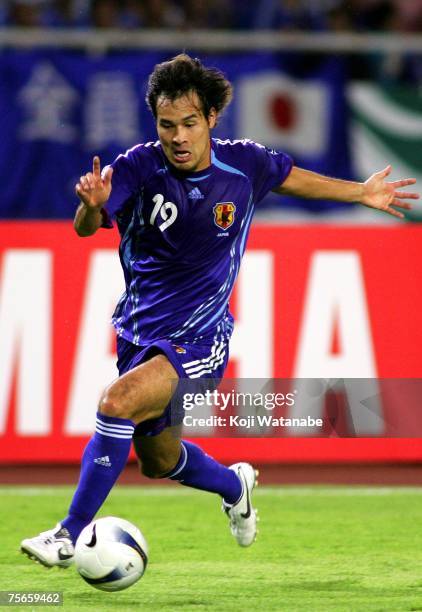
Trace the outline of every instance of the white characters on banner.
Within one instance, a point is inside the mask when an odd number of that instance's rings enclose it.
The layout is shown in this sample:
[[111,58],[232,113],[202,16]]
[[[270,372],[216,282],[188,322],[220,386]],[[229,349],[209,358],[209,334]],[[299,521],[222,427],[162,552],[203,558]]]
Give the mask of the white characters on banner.
[[[69,144],[82,141],[87,149],[97,151],[111,145],[127,147],[138,141],[140,137],[138,110],[138,99],[133,79],[129,74],[118,72],[98,72],[88,80],[86,94],[83,98],[78,91],[60,72],[51,62],[40,62],[34,68],[28,81],[18,93],[17,101],[24,111],[24,118],[20,130],[20,137],[27,141],[45,140],[58,143]],[[82,111],[83,126],[77,124],[80,104],[84,104]]]
[[15,426],[17,435],[49,435],[52,424],[52,357],[51,353],[52,333],[52,253],[47,249],[10,249],[4,254],[0,272],[0,435],[4,434],[8,422],[10,402],[15,380],[16,390]]
[[37,140],[47,140],[62,143],[71,143],[78,139],[78,128],[72,124],[71,119],[76,105],[79,100],[79,94],[50,62],[43,62],[36,65],[29,80],[18,94],[18,103],[24,108],[25,118],[20,130],[21,139],[32,141]]
[[82,318],[77,341],[76,358],[71,383],[64,427],[67,434],[76,435],[87,434],[95,428],[95,410],[87,410],[87,406],[96,406],[102,390],[107,383],[118,376],[115,361],[115,355],[110,354],[110,320],[115,306],[122,293],[122,277],[120,264],[115,252],[111,250],[96,250],[92,256],[88,267],[86,290],[84,298]]
[[139,139],[139,123],[137,103],[137,96],[133,80],[129,75],[121,72],[101,72],[96,74],[89,80],[85,110],[85,121],[86,147],[91,150],[103,148],[111,144],[126,146],[133,145]]
[[[312,259],[294,371],[295,387],[298,391],[297,401],[291,411],[291,417],[301,417],[307,415],[317,418],[323,417],[325,392],[315,392],[311,379],[320,379],[325,381],[327,388],[340,389],[345,392],[350,408],[351,427],[360,435],[381,435],[384,430],[384,425],[374,349],[368,312],[362,265],[359,253],[355,251],[339,251],[332,250],[314,252]],[[331,354],[330,347],[336,325],[341,348],[336,355]],[[292,427],[292,433],[305,436],[313,433],[313,428]],[[347,379],[362,379],[359,385],[347,383]],[[362,400],[372,399],[370,409],[366,409]]]
[[[350,427],[358,435],[382,435],[384,426],[382,406],[361,260],[358,251],[314,251],[311,262],[303,307],[291,391],[295,390],[295,402],[288,405],[287,418],[311,417],[317,419],[324,417],[324,393],[316,392],[311,379],[317,379],[329,389],[340,390],[347,398],[350,409]],[[53,419],[52,391],[53,365],[51,353],[53,310],[52,252],[40,249],[12,249],[5,252],[0,271],[0,427],[0,435],[6,431],[10,416],[11,400],[16,380],[15,412],[16,434],[21,435],[50,435]],[[115,357],[110,350],[111,333],[110,316],[123,288],[120,266],[116,252],[110,249],[95,249],[92,254],[88,266],[84,298],[62,427],[64,435],[86,435],[93,430],[96,405],[103,387],[116,376]],[[274,311],[276,279],[274,275],[274,254],[268,249],[248,251],[237,285],[236,306],[237,323],[231,345],[230,357],[236,361],[239,393],[261,391],[271,392],[271,378],[274,374],[274,331],[279,315]],[[314,435],[316,428],[287,426],[290,435]],[[338,350],[332,352],[333,330],[337,330]],[[207,417],[213,413],[208,405],[196,416]],[[201,426],[200,434],[212,433],[213,424],[208,432]],[[240,405],[239,417],[247,415]],[[190,435],[200,433],[191,427]],[[359,385],[354,384],[353,379],[360,379]]]

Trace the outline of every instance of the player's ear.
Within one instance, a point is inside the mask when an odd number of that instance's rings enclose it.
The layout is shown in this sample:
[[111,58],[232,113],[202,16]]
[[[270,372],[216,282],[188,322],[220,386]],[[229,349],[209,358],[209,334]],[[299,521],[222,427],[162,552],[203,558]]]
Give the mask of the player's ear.
[[217,122],[217,114],[215,109],[213,108],[211,108],[208,115],[208,125],[210,129],[214,128]]

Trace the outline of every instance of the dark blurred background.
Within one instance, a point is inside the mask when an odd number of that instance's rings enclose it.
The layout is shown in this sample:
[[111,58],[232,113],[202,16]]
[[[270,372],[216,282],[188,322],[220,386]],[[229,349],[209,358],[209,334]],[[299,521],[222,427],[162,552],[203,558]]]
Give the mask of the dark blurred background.
[[3,0],[1,11],[1,24],[30,27],[90,27],[107,28],[122,27],[145,28],[176,28],[185,29],[212,28],[252,30],[258,29],[328,31],[374,31],[419,32],[422,25],[422,4],[420,0],[405,1],[398,0],[258,0],[250,4],[236,0],[214,0],[210,2],[203,0],[94,0],[90,2],[83,0]]
[[[217,29],[235,31],[249,31],[270,30],[282,33],[300,31],[314,32],[357,33],[391,33],[404,35],[422,31],[422,0],[258,0],[252,3],[235,0],[144,0],[71,0],[3,0],[0,10],[0,25],[36,28],[40,27],[57,28],[97,28],[101,29],[120,28],[144,30],[148,28],[184,31],[203,29]],[[353,76],[390,81],[420,83],[422,78],[421,57],[392,62],[379,63],[360,61],[353,68]]]

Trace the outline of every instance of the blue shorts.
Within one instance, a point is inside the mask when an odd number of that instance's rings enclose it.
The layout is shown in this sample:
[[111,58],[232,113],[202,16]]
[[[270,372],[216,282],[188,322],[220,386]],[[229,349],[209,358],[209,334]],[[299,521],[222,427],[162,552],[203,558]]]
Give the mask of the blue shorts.
[[164,354],[173,366],[180,378],[179,383],[171,401],[164,411],[161,417],[142,422],[135,429],[134,436],[154,436],[159,434],[167,427],[182,423],[183,417],[183,408],[177,397],[184,380],[188,382],[190,392],[195,381],[197,381],[196,392],[202,392],[206,389],[213,390],[223,376],[229,357],[228,339],[223,337],[217,338],[212,342],[201,344],[197,343],[191,344],[180,343],[176,344],[166,340],[160,340],[150,345],[144,346],[137,346],[118,335],[117,340],[117,366],[120,376],[137,366],[147,361],[156,354]]

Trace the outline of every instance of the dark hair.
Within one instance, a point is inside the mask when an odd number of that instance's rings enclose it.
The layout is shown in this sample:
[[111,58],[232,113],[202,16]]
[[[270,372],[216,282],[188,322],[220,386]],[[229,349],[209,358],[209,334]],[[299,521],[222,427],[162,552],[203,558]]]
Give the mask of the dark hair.
[[173,100],[190,93],[196,92],[199,98],[204,115],[207,119],[212,108],[219,114],[230,103],[232,96],[232,85],[218,69],[205,67],[198,58],[192,58],[186,54],[180,54],[168,61],[157,64],[149,78],[146,99],[147,103],[155,118],[157,114],[157,101],[160,96]]

